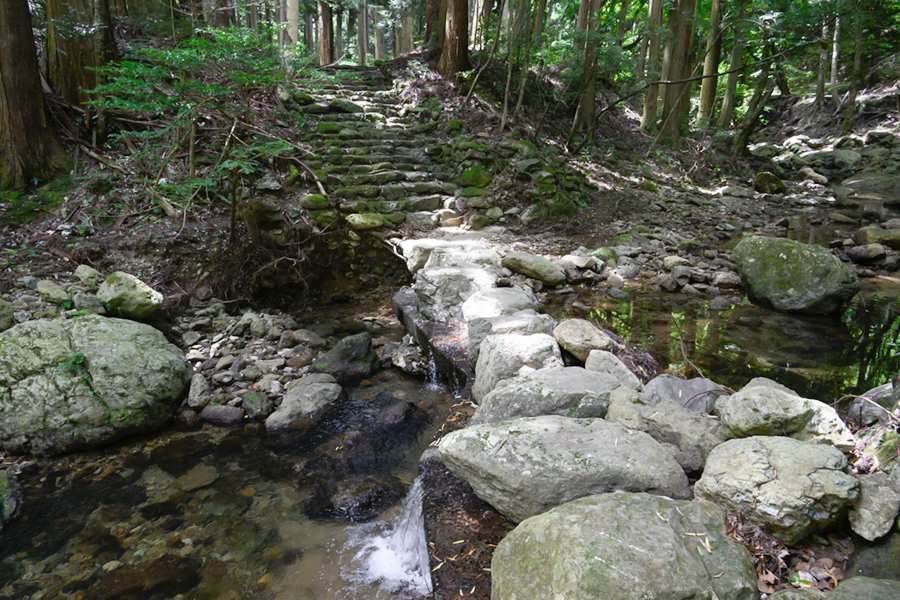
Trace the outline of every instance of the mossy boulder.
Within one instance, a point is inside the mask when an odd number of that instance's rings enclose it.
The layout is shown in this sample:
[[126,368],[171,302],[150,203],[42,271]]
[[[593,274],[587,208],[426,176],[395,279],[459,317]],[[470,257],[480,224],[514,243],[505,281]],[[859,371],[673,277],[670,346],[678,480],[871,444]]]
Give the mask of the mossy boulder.
[[742,240],[735,249],[734,255],[743,284],[754,301],[771,306],[778,310],[814,314],[831,314],[839,309],[861,289],[857,275],[825,248],[786,239],[755,236]]
[[753,181],[754,189],[758,192],[772,194],[781,194],[787,191],[786,184],[776,175],[770,172],[764,171],[756,174]]
[[331,112],[338,113],[343,113],[347,114],[352,113],[360,113],[364,112],[364,108],[361,106],[351,101],[343,99],[334,99],[328,106]]
[[491,183],[493,177],[492,174],[480,166],[473,166],[464,170],[461,175],[460,182],[464,187],[485,187]]
[[447,129],[447,133],[453,134],[454,133],[460,132],[462,128],[462,124],[461,120],[457,119],[452,119],[448,122]]
[[133,275],[118,271],[110,275],[100,286],[97,292],[97,296],[110,314],[132,319],[144,320],[152,317],[162,305],[164,298],[161,294]]
[[14,310],[12,304],[6,300],[0,299],[0,333],[12,327]]
[[299,201],[302,207],[308,210],[323,210],[328,208],[330,203],[328,199],[324,196],[319,194],[308,194]]
[[0,532],[2,532],[4,524],[13,520],[18,517],[24,502],[24,496],[22,488],[13,472],[2,470],[0,473]]
[[345,218],[349,226],[354,229],[358,230],[375,229],[381,227],[385,224],[385,218],[383,215],[376,213],[359,213],[347,215]]
[[337,123],[325,122],[319,122],[317,125],[317,132],[321,134],[332,135],[338,134],[341,130],[341,126]]

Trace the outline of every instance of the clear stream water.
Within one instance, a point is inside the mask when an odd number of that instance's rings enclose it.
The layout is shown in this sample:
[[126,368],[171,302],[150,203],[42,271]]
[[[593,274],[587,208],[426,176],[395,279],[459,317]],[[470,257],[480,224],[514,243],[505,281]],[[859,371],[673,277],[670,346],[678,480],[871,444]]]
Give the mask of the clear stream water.
[[[35,475],[22,475],[27,501],[23,516],[0,533],[0,599],[42,598],[191,599],[417,599],[428,593],[430,584],[421,515],[421,490],[416,482],[417,460],[459,399],[450,389],[409,378],[385,369],[362,385],[348,389],[348,397],[306,448],[267,447],[261,426],[253,425],[231,430],[208,428],[194,432],[167,431],[98,451],[40,461]],[[880,278],[864,280],[864,292],[839,317],[817,318],[786,315],[747,304],[722,313],[708,310],[706,303],[675,295],[640,294],[618,302],[589,292],[553,298],[547,310],[559,317],[586,317],[623,337],[631,346],[643,346],[670,372],[694,378],[694,365],[715,381],[736,389],[755,376],[771,377],[805,396],[829,402],[846,393],[859,393],[885,382],[900,369],[900,280]],[[318,482],[303,475],[312,447],[343,431],[360,428],[381,408],[399,400],[410,400],[428,413],[431,422],[413,439],[400,444],[370,471],[394,476],[410,489],[405,501],[365,524],[309,517],[304,509]]]

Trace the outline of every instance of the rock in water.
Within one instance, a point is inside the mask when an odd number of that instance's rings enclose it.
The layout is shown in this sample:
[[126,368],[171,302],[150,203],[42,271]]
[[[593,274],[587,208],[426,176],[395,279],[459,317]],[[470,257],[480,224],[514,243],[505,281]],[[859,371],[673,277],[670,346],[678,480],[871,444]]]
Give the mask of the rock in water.
[[755,301],[770,305],[778,310],[816,314],[828,314],[837,310],[860,290],[860,284],[856,275],[836,257],[823,247],[801,243],[786,239],[755,236],[743,240],[736,246],[734,255],[744,285]]
[[848,462],[846,457],[832,446],[812,444],[784,437],[758,436],[725,442],[713,449],[708,458],[704,472],[694,489],[696,497],[717,503],[730,512],[742,512],[751,520],[788,545],[795,544],[808,535],[832,523],[859,498],[859,484],[856,478],[846,473]]
[[97,447],[129,435],[156,431],[172,419],[175,406],[191,379],[192,370],[180,349],[168,343],[160,332],[150,326],[126,320],[86,315],[70,321],[29,321],[12,328],[0,336],[0,388],[7,392],[0,395],[0,447],[13,451],[47,455]]
[[471,427],[447,435],[440,443],[441,458],[454,475],[472,485],[477,495],[509,519],[518,522],[580,497],[613,491],[646,492],[678,498],[690,497],[687,477],[668,451],[648,435],[599,419],[577,419],[555,416],[542,416]]
[[377,356],[372,347],[372,340],[369,333],[361,333],[343,338],[335,347],[323,356],[312,363],[310,373],[329,373],[339,382],[368,376],[377,369]]
[[9,522],[17,518],[24,502],[24,497],[22,489],[14,473],[7,471],[0,471],[0,532],[2,532],[5,523]]
[[644,494],[613,493],[591,496],[573,501],[523,522],[499,543],[492,560],[492,600],[528,600],[532,599],[563,600],[635,600],[689,598],[717,598],[721,600],[748,600],[756,597],[756,574],[752,557],[747,549],[730,538],[726,531],[724,510],[711,503],[700,501],[688,502]]

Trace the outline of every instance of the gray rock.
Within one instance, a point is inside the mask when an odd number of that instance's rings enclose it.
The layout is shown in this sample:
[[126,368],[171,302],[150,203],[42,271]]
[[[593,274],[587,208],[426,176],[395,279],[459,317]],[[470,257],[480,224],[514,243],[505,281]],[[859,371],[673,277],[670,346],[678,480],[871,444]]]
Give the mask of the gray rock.
[[619,265],[616,269],[616,273],[620,276],[625,280],[637,278],[640,275],[641,269],[638,265],[632,264],[627,264],[625,265]]
[[853,399],[847,410],[848,418],[860,426],[868,426],[885,419],[888,413],[900,409],[900,402],[893,392],[893,383],[888,383],[867,391],[860,396]]
[[97,314],[104,315],[106,310],[99,298],[98,299],[95,295],[78,292],[73,296],[73,306],[76,310],[83,311],[87,310]]
[[523,368],[536,370],[549,367],[564,366],[558,346],[553,338],[545,334],[522,335],[514,334],[502,334],[487,336],[482,343],[475,371],[476,376],[471,395],[477,404],[502,380],[514,377],[522,373]]
[[180,349],[168,343],[160,332],[144,324],[92,315],[85,315],[69,321],[28,321],[10,329],[0,336],[0,388],[6,392],[0,395],[0,446],[12,451],[39,454],[55,454],[100,446],[130,435],[155,431],[170,421],[176,404],[187,387],[192,371]]
[[206,406],[209,402],[211,394],[209,383],[205,376],[200,373],[195,373],[191,379],[187,402],[189,407],[196,409],[201,409]]
[[412,228],[418,230],[428,230],[433,229],[439,224],[439,218],[436,213],[427,211],[408,212],[405,223]]
[[791,545],[834,522],[859,497],[859,485],[856,478],[846,473],[848,463],[846,457],[832,446],[811,444],[784,437],[758,437],[726,441],[713,449],[708,458],[703,475],[694,487],[695,497],[715,502],[730,512],[742,512],[753,522],[763,527],[776,538]]
[[867,577],[853,577],[844,580],[838,584],[828,597],[831,600],[897,600],[900,596],[900,581],[874,579]]
[[[857,544],[858,553],[850,558],[850,561],[845,571],[846,576],[863,576],[881,579],[890,579],[900,581],[900,529],[896,529],[872,543],[862,540]],[[900,477],[897,481],[900,487]]]
[[257,182],[256,189],[259,191],[264,191],[277,192],[283,190],[283,185],[271,174],[267,173]]
[[848,255],[853,262],[863,264],[867,264],[876,261],[885,257],[886,253],[885,247],[877,243],[873,243],[852,247],[847,251]]
[[649,403],[653,405],[665,400],[670,400],[692,411],[703,413],[712,413],[718,399],[731,393],[710,379],[698,378],[686,380],[668,374],[664,374],[656,377],[645,385],[643,391]]
[[828,314],[837,310],[861,289],[857,275],[826,249],[820,246],[805,244],[786,239],[755,236],[742,240],[735,249],[734,256],[743,282],[749,293],[756,301],[771,305],[778,310],[816,314]]
[[729,271],[722,271],[714,274],[713,279],[711,284],[716,287],[722,289],[736,289],[741,287],[741,281],[740,276],[733,272]]
[[627,366],[613,354],[605,350],[591,350],[585,362],[585,369],[589,371],[608,374],[616,380],[623,386],[632,389],[637,389],[642,383],[633,372],[629,370]]
[[[728,536],[724,512],[712,503],[678,501],[646,494],[612,493],[581,498],[524,521],[503,539],[495,550],[491,566],[493,600],[612,600],[689,599],[750,600],[757,597],[754,561],[748,550]],[[701,545],[715,549],[712,553],[700,549]]]
[[24,504],[24,493],[14,473],[6,470],[0,470],[0,532],[2,532],[5,524],[12,521],[18,517]]
[[254,420],[259,419],[263,419],[273,412],[274,408],[273,403],[266,394],[257,392],[250,392],[242,395],[242,408],[247,417]]
[[203,408],[200,414],[201,419],[214,424],[230,426],[236,425],[242,422],[244,417],[244,412],[241,408],[234,406],[209,404]]
[[611,392],[609,400],[609,408],[605,419],[630,428],[647,433],[666,448],[686,473],[698,473],[703,470],[708,456],[712,449],[729,439],[727,431],[717,419],[689,410],[670,400],[662,400],[656,404],[649,404],[644,394],[623,387]]
[[[512,333],[526,335],[541,333],[551,335],[556,325],[555,320],[548,315],[539,315],[532,309],[526,309],[504,316],[497,316],[486,318],[466,318],[468,333],[468,362],[473,369],[477,364],[481,343],[488,335],[508,334]],[[476,313],[473,306],[469,311],[477,314],[503,312],[502,307],[495,310],[490,306],[485,306],[484,310],[479,309]],[[483,292],[478,292],[466,302],[470,302]],[[465,316],[467,308],[464,303],[463,311]],[[475,301],[480,303],[480,299]],[[495,288],[499,290],[504,288]]]
[[429,269],[449,267],[468,267],[491,268],[499,272],[501,263],[501,256],[495,251],[491,249],[478,247],[466,249],[458,247],[439,247],[432,251],[423,269]]
[[97,286],[106,278],[100,272],[86,264],[81,264],[75,269],[74,273],[81,283],[88,286]]
[[619,351],[620,347],[615,341],[588,321],[583,319],[569,319],[558,325],[552,334],[561,347],[572,354],[583,363],[588,357],[592,350]]
[[424,267],[428,260],[432,251],[437,248],[455,248],[464,251],[481,247],[468,242],[454,242],[430,239],[424,239],[411,239],[405,240],[399,244],[401,251],[407,262],[407,267],[411,273],[415,274]]
[[476,292],[495,287],[497,274],[491,270],[471,267],[450,267],[417,271],[415,287],[419,311],[428,319],[444,322],[462,317],[462,304]]
[[314,361],[310,367],[310,373],[326,373],[332,375],[338,382],[365,377],[373,373],[378,367],[377,355],[372,348],[372,339],[369,333],[365,332],[343,338],[333,349]]
[[292,332],[295,345],[301,345],[313,348],[324,348],[327,344],[327,340],[323,337],[310,329],[299,329]]
[[521,311],[530,310],[534,312],[541,308],[531,288],[511,287],[482,289],[471,295],[462,305],[462,316],[468,322],[480,319],[487,319],[512,315]]
[[52,304],[62,304],[71,301],[71,295],[57,283],[51,280],[40,280],[37,286],[37,290],[42,300]]
[[325,413],[341,395],[342,389],[330,375],[324,374],[308,375],[294,382],[289,386],[280,406],[266,420],[266,428],[269,432],[287,428],[297,421],[302,419],[310,422],[310,426],[321,419]]
[[583,418],[597,417],[602,419],[606,414],[610,399],[610,393],[621,384],[609,374],[591,372],[579,367],[560,367],[542,369],[500,381],[494,389],[483,397],[469,424],[492,423],[522,417],[554,415]]
[[540,281],[549,286],[555,286],[565,283],[565,273],[562,268],[552,263],[547,259],[536,255],[524,252],[512,252],[504,256],[502,262],[502,266],[512,271]]
[[815,400],[803,398],[783,386],[764,378],[755,378],[734,395],[719,400],[716,409],[732,437],[787,435],[796,439],[813,443],[831,444],[843,451],[853,450],[856,445],[856,439],[840,418],[834,408]]
[[801,588],[797,589],[785,589],[777,591],[769,596],[769,600],[824,600],[827,598],[827,594],[821,591],[809,588]]
[[860,487],[860,494],[859,501],[850,512],[849,517],[851,527],[855,533],[868,540],[873,541],[887,534],[892,528],[900,510],[900,491],[897,487],[897,482],[889,474],[881,472],[859,475]]
[[883,229],[873,225],[859,228],[854,235],[854,240],[861,245],[879,244],[895,250],[900,250],[900,229]]
[[97,292],[97,296],[104,305],[109,313],[131,319],[147,319],[157,312],[164,300],[163,296],[136,277],[130,274],[119,271],[110,275],[100,286]]
[[690,494],[686,475],[667,451],[649,436],[600,419],[575,419],[557,416],[541,416],[470,427],[450,433],[440,441],[440,458],[457,477],[471,484],[477,495],[515,523],[580,497],[614,491],[645,492],[677,498],[688,498]]
[[13,316],[15,311],[12,304],[6,300],[0,299],[0,333],[12,327],[13,322]]

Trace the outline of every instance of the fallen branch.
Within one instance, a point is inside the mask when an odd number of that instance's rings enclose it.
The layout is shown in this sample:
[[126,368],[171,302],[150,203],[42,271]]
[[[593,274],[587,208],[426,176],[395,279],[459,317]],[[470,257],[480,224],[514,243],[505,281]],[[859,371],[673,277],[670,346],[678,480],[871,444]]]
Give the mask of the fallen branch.
[[94,152],[88,148],[86,144],[81,143],[82,150],[89,156],[98,162],[124,175],[133,175],[128,170],[121,166],[113,163],[108,159]]

